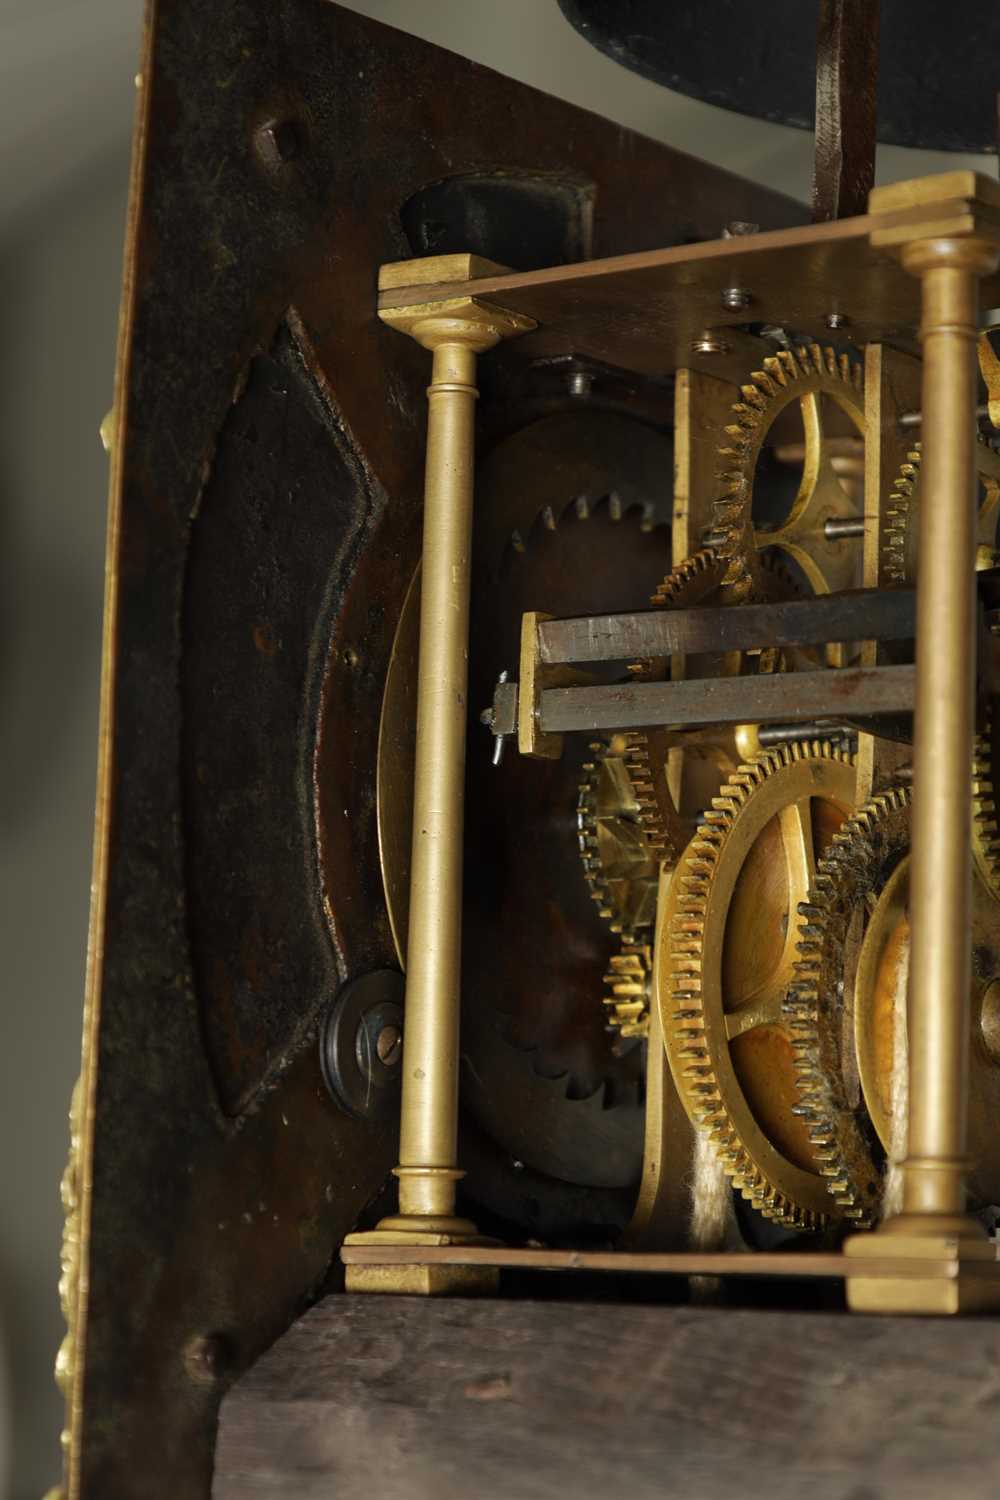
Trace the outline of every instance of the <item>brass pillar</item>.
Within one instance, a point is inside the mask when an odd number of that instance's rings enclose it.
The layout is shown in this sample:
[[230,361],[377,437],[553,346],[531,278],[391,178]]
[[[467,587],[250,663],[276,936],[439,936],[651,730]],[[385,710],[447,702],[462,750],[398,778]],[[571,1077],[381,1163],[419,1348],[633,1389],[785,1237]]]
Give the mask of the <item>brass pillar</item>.
[[[913,840],[910,892],[911,954],[908,1006],[909,1070],[908,1154],[903,1166],[903,1210],[874,1235],[853,1237],[844,1248],[861,1263],[848,1280],[849,1306],[866,1311],[952,1312],[994,1303],[1000,1294],[994,1252],[977,1223],[965,1216],[970,973],[971,843],[971,765],[975,718],[975,573],[977,338],[978,281],[997,267],[998,249],[987,237],[969,236],[923,238],[902,247],[902,264],[921,281],[923,453],[917,617]],[[890,1251],[916,1261],[913,1278],[879,1282],[863,1277],[864,1256]],[[937,1277],[926,1263],[951,1254],[959,1259],[958,1277]]]
[[[349,1244],[446,1244],[478,1238],[474,1224],[455,1216],[458,1086],[464,791],[476,374],[476,357],[506,338],[531,329],[532,321],[468,296],[381,311],[382,318],[434,353],[427,433],[412,850],[403,1055],[398,1214],[383,1219],[373,1233],[349,1236]],[[495,1279],[494,1271],[453,1267],[353,1266],[347,1267],[347,1290],[414,1292],[470,1291]],[[453,257],[392,267],[392,284],[419,284],[432,271],[434,281],[460,280],[471,274],[469,257]]]
[[946,238],[912,244],[902,253],[905,268],[922,279],[923,435],[922,492],[929,498],[920,513],[912,862],[910,893],[909,1101],[908,1155],[903,1167],[903,1212],[894,1228],[902,1229],[910,1216],[932,1216],[949,1229],[964,1226],[970,984],[971,828],[971,767],[975,720],[976,631],[974,610],[976,481],[975,432],[978,278],[996,265],[996,253],[988,241]]

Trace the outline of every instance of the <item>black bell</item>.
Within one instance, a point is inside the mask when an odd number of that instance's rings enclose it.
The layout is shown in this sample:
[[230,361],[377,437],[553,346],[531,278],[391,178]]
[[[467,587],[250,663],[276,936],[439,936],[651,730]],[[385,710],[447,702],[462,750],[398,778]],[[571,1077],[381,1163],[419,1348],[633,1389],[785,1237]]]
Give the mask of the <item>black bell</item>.
[[[818,0],[584,0],[558,0],[567,19],[597,48],[623,65],[678,92],[743,114],[808,129],[814,126]],[[990,0],[881,0],[878,96],[878,140],[885,143],[949,151],[994,152],[997,146],[997,93],[1000,88],[1000,2]],[[880,0],[870,0],[873,14]]]

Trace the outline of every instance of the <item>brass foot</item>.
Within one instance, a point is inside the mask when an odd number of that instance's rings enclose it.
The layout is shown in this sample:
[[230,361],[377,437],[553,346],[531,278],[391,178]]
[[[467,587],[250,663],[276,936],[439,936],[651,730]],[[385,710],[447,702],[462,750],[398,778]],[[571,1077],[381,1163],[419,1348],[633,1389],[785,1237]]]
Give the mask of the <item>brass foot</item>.
[[[849,1274],[846,1281],[848,1307],[854,1312],[941,1315],[1000,1310],[1000,1262],[997,1258],[997,1248],[974,1221],[954,1221],[937,1229],[932,1221],[920,1224],[920,1216],[904,1215],[892,1220],[876,1233],[852,1236],[843,1244],[844,1255],[859,1262],[857,1274]],[[864,1260],[888,1255],[913,1263],[913,1274],[894,1278],[864,1276]]]
[[345,1286],[348,1293],[430,1296],[487,1296],[496,1294],[499,1284],[499,1271],[496,1267],[437,1265],[388,1265],[351,1263],[345,1267]]
[[358,1248],[369,1252],[371,1259],[346,1261],[345,1286],[348,1293],[370,1293],[431,1296],[469,1296],[494,1294],[499,1286],[499,1269],[493,1266],[387,1264],[378,1260],[378,1249],[392,1246],[425,1247],[455,1245],[489,1247],[497,1245],[497,1241],[477,1234],[470,1221],[456,1219],[449,1222],[456,1227],[445,1230],[432,1230],[411,1227],[409,1216],[394,1216],[381,1222],[375,1230],[350,1234],[345,1239],[345,1248]]

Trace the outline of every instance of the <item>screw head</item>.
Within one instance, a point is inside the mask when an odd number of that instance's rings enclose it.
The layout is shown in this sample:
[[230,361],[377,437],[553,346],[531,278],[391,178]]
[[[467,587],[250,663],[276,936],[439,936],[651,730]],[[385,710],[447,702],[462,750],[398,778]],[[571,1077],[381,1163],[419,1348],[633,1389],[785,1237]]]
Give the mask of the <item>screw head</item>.
[[850,320],[847,315],[839,312],[830,312],[826,317],[825,321],[828,329],[835,331],[849,326]]
[[402,1057],[402,1033],[401,1028],[390,1023],[383,1026],[376,1039],[376,1052],[379,1059],[386,1068],[398,1066]]
[[578,399],[586,399],[592,394],[593,380],[592,376],[587,370],[575,370],[570,373],[568,381],[568,387],[570,395]]
[[728,353],[731,346],[713,330],[707,330],[691,343],[691,353],[698,355],[718,355]]
[[741,287],[733,286],[723,290],[721,296],[722,304],[727,310],[736,311],[741,310],[749,306],[752,300],[750,292]]
[[760,227],[758,223],[747,221],[730,221],[724,228],[722,232],[722,238],[733,238],[759,233]]

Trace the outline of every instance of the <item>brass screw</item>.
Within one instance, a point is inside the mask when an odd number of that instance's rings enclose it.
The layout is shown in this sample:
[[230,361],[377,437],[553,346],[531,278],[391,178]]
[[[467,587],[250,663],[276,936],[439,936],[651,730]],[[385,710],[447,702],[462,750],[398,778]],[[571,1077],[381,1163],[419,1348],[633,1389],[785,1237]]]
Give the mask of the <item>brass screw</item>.
[[692,342],[691,352],[698,355],[712,355],[725,354],[729,352],[730,346],[727,342],[711,330],[706,330]]
[[383,1027],[376,1040],[376,1050],[379,1060],[387,1067],[394,1067],[400,1062],[402,1051],[402,1033],[400,1027],[390,1024]]

